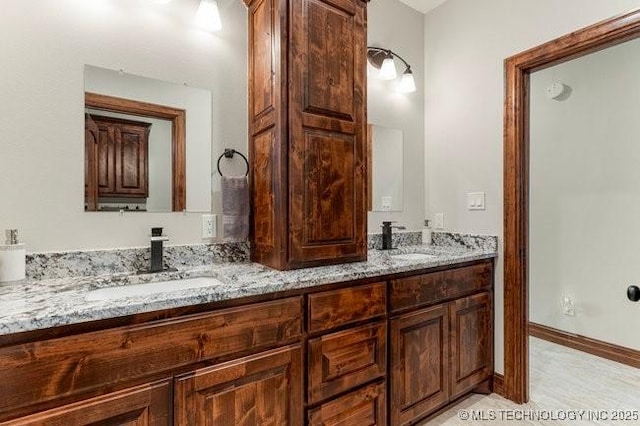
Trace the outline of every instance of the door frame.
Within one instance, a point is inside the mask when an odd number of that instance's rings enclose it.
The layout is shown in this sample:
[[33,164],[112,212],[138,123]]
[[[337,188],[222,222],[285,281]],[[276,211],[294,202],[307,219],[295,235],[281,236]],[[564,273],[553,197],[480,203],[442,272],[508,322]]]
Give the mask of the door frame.
[[635,38],[640,37],[640,8],[577,31],[511,57],[505,60],[504,153],[504,393],[507,398],[517,403],[526,403],[529,399],[528,313],[529,201],[529,77],[531,73]]

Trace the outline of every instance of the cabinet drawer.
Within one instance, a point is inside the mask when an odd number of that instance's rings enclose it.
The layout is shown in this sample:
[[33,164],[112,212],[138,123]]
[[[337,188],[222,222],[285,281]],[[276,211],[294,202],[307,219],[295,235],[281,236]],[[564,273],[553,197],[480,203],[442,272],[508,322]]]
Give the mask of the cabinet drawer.
[[301,300],[298,296],[281,300],[158,321],[9,347],[0,348],[0,417],[7,411],[39,403],[44,403],[62,396],[69,396],[106,386],[143,378],[151,374],[161,373],[185,366],[199,361],[247,353],[297,340],[301,334],[302,323]]
[[386,407],[385,384],[383,382],[364,387],[337,399],[324,404],[319,407],[309,411],[308,416],[309,426],[386,426]]
[[309,362],[309,402],[314,404],[384,375],[386,370],[386,325],[382,322],[327,335],[309,340],[308,350]]
[[391,290],[390,299],[391,311],[397,311],[417,307],[455,297],[490,287],[493,281],[493,268],[491,260],[470,266],[420,275],[390,281]]
[[152,426],[169,426],[173,424],[172,417],[172,380],[166,380],[108,394],[11,421],[0,423],[1,426],[33,426],[56,425],[72,426],[95,425],[129,425]]
[[278,349],[198,370],[175,379],[175,424],[181,426],[202,426],[206,425],[225,426],[276,425],[301,426],[303,422],[302,357],[300,344]]
[[379,316],[385,314],[386,304],[385,283],[375,283],[373,284],[308,295],[309,315],[309,332],[314,332],[327,330],[347,324]]

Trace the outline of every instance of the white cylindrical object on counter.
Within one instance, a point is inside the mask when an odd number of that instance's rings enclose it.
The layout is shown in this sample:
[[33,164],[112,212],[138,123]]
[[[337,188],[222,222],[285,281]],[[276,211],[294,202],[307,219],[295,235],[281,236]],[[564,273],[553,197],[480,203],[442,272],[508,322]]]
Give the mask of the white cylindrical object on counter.
[[13,245],[0,245],[0,282],[5,282],[18,281],[25,278],[26,252],[25,244],[17,244]]
[[430,225],[430,221],[429,220],[425,220],[424,222],[424,226],[422,230],[422,244],[425,245],[431,245],[432,243],[432,231],[429,225]]

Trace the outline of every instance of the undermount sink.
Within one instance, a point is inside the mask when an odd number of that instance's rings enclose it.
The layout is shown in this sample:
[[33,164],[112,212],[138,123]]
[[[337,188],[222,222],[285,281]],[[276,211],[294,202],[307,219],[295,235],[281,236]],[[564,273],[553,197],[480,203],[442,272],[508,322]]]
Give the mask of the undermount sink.
[[87,300],[94,301],[98,301],[115,300],[125,298],[185,290],[214,286],[224,284],[214,278],[206,277],[193,278],[156,282],[152,282],[141,284],[124,285],[102,288],[89,291],[86,296]]
[[431,259],[436,257],[436,256],[428,254],[420,253],[407,253],[405,254],[400,254],[392,255],[391,257],[398,260],[426,260]]

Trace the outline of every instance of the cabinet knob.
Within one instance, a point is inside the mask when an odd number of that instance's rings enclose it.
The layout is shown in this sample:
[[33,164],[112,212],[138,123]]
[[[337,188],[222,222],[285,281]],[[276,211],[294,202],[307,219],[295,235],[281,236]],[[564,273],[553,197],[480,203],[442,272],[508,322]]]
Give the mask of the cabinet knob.
[[633,285],[628,287],[627,292],[627,296],[629,300],[633,302],[637,302],[640,301],[640,288],[637,286]]

